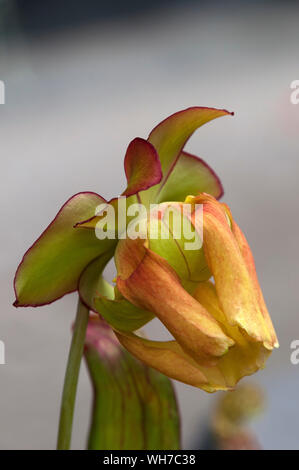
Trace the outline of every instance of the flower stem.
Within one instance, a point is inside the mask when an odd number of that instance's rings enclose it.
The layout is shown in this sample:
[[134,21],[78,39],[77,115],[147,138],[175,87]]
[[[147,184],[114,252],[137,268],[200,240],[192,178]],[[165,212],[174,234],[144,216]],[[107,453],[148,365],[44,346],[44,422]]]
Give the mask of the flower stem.
[[79,298],[78,302],[77,311],[73,332],[73,335],[69,353],[66,371],[65,375],[63,392],[62,396],[58,434],[57,445],[57,450],[67,450],[70,448],[74,410],[78,380],[85,339],[86,331],[89,315],[89,311],[87,307],[83,305]]

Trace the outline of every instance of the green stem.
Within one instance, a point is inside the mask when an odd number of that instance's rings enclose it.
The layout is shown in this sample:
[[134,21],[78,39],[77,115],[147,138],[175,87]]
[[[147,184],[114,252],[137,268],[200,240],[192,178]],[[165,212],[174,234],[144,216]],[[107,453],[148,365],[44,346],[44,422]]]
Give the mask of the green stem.
[[83,305],[79,299],[78,301],[77,312],[73,331],[73,335],[69,353],[67,366],[65,376],[61,405],[60,417],[58,434],[57,445],[57,450],[67,450],[70,448],[72,429],[74,411],[78,379],[83,351],[87,325],[89,316],[89,311],[87,307]]

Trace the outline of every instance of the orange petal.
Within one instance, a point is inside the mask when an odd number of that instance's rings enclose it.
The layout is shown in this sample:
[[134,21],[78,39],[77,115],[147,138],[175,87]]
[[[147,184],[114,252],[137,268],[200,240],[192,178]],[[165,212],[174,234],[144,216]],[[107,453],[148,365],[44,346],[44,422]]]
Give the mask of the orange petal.
[[275,331],[268,311],[265,302],[258,280],[253,256],[247,241],[243,233],[239,227],[233,219],[232,221],[232,230],[239,247],[248,270],[250,276],[252,280],[260,308],[264,317],[264,320],[267,326],[269,332],[271,336],[274,347],[279,347],[279,345]]
[[204,206],[204,225],[203,229],[204,245],[204,249],[208,265],[214,277],[216,290],[221,308],[225,315],[228,323],[231,325],[236,325],[245,330],[254,341],[259,341],[263,342],[266,348],[271,349],[274,347],[273,335],[259,305],[256,288],[253,284],[252,278],[249,273],[248,268],[242,254],[237,241],[231,229],[231,222],[224,205],[223,205],[210,196],[203,194],[198,197],[194,198],[199,205],[201,202]]
[[225,354],[234,341],[225,335],[218,323],[182,286],[178,277],[175,272],[163,258],[148,249],[138,241],[126,239],[119,242],[116,252],[116,264],[119,275],[117,279],[117,286],[123,296],[138,307],[154,312],[187,353],[207,364],[215,363],[215,359]]
[[[207,367],[196,361],[184,351],[176,341],[164,341],[166,342],[148,340],[134,334],[126,333],[117,331],[116,334],[121,344],[133,355],[147,365],[156,369],[171,378],[187,384],[193,386],[200,388],[211,393],[220,390],[232,390],[241,377],[254,373],[261,366],[253,362],[248,355],[251,351],[245,351],[237,347],[233,346],[226,355],[221,358],[215,366]],[[263,348],[264,358],[261,354],[260,358],[264,363],[265,357],[271,353]],[[262,348],[261,343],[258,347]]]

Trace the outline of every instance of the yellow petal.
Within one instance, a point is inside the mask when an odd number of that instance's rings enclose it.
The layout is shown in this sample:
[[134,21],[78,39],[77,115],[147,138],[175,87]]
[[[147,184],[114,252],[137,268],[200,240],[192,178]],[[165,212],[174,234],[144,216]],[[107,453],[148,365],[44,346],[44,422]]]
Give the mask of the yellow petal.
[[232,230],[241,252],[244,260],[246,264],[249,274],[252,280],[260,308],[264,317],[265,322],[272,339],[272,343],[275,347],[279,347],[279,345],[275,331],[268,311],[265,302],[258,280],[253,256],[247,241],[243,233],[239,227],[233,219],[232,221]]
[[263,342],[253,342],[249,335],[242,329],[237,326],[232,326],[227,323],[226,318],[220,306],[217,296],[215,286],[210,282],[204,282],[199,284],[194,294],[195,298],[221,323],[225,332],[234,339],[235,344],[228,352],[228,353],[219,360],[216,367],[224,376],[228,386],[234,387],[239,380],[243,377],[251,374],[264,367],[265,361],[272,351],[264,347]]
[[203,228],[204,246],[205,253],[208,265],[214,277],[216,290],[219,303],[229,325],[236,325],[245,330],[254,341],[259,341],[263,342],[266,348],[271,349],[274,347],[273,335],[263,314],[258,299],[257,292],[240,249],[237,241],[231,229],[231,222],[224,205],[220,204],[213,198],[203,194],[196,198],[196,203],[202,203],[204,206],[204,224]]
[[153,341],[139,337],[135,334],[131,334],[120,332],[115,332],[121,344],[132,354],[147,365],[156,369],[169,377],[182,382],[202,389],[209,392],[213,392],[217,390],[228,390],[229,388],[225,383],[223,376],[215,367],[210,368],[206,368],[207,374],[200,367],[191,357],[187,355],[176,341]]
[[[116,334],[121,344],[133,355],[147,365],[156,369],[171,378],[187,384],[193,386],[200,388],[210,393],[222,390],[224,391],[233,389],[238,381],[244,376],[254,373],[260,366],[249,359],[251,352],[240,348],[232,347],[226,355],[221,358],[216,366],[207,367],[196,361],[181,348],[177,341],[154,341],[143,338],[133,333],[128,333],[117,331]],[[266,357],[270,352],[263,348]]]

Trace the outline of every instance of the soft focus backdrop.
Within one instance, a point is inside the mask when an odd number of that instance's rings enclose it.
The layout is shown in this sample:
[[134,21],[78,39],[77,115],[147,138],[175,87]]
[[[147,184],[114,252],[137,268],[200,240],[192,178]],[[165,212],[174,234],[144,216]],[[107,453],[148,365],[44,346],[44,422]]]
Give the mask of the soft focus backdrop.
[[[225,190],[224,200],[230,205],[234,216],[246,234],[255,256],[260,282],[282,347],[272,355],[265,370],[249,379],[262,385],[267,397],[267,411],[251,425],[266,449],[299,448],[299,367],[290,363],[290,341],[299,338],[299,260],[298,239],[299,107],[290,103],[290,82],[298,78],[299,9],[295,2],[232,2],[231,3],[166,2],[155,2],[144,11],[133,5],[130,12],[114,11],[96,16],[92,22],[68,21],[61,12],[59,29],[45,23],[55,21],[45,10],[40,23],[33,10],[23,11],[25,2],[0,2],[6,15],[1,16],[0,77],[6,84],[6,105],[0,105],[1,205],[1,290],[0,339],[6,344],[6,365],[0,365],[0,449],[42,449],[55,447],[61,391],[76,301],[74,294],[67,296],[58,302],[39,309],[14,309],[11,305],[14,299],[12,284],[14,272],[24,252],[46,226],[69,196],[83,190],[95,191],[108,198],[117,195],[125,186],[123,159],[127,145],[134,136],[146,137],[155,124],[173,112],[194,105],[224,107],[236,113],[234,118],[222,118],[203,127],[192,138],[186,149],[206,159],[221,177]],[[199,439],[216,396],[176,383],[182,413],[184,446],[190,449]],[[84,448],[90,410],[91,389],[84,364],[81,372],[73,438],[73,448]],[[161,337],[163,333],[156,322],[148,329],[152,337]],[[31,8],[42,2],[28,2]]]

